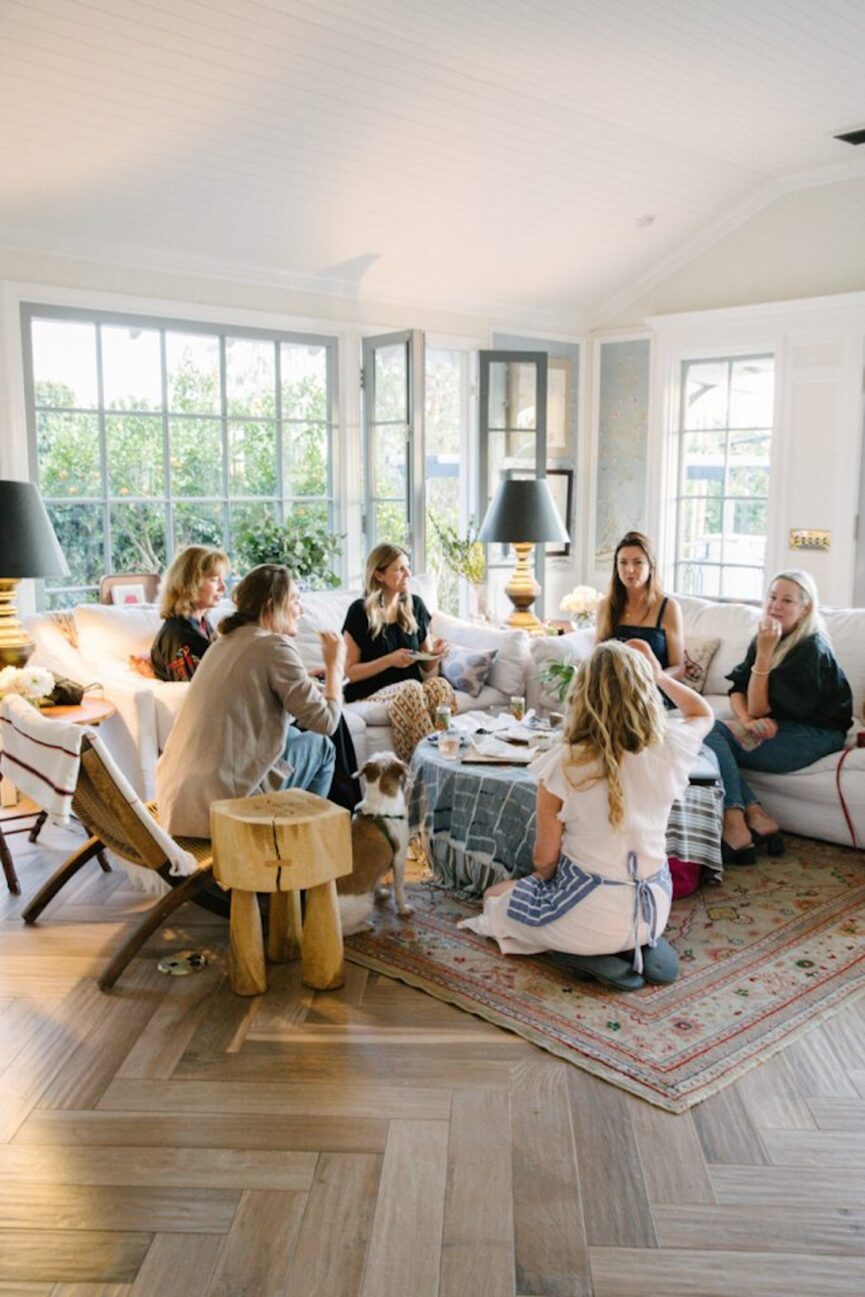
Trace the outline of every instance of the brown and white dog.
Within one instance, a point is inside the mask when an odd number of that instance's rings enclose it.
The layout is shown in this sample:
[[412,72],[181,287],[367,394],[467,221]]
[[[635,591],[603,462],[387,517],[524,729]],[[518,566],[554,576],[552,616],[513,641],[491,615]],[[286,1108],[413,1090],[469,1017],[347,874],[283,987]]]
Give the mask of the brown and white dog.
[[352,822],[353,873],[336,880],[343,935],[371,930],[370,918],[375,899],[388,895],[387,889],[379,887],[379,881],[389,870],[393,870],[395,899],[398,912],[403,918],[414,912],[405,899],[404,875],[408,836],[405,796],[405,786],[408,768],[392,751],[383,751],[369,756],[358,773],[364,780],[364,797],[355,809]]

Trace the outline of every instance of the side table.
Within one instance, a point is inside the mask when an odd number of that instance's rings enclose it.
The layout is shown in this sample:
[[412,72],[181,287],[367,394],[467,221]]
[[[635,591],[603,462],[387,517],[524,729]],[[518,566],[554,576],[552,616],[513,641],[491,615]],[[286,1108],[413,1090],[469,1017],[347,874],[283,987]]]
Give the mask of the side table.
[[[335,879],[352,871],[351,816],[347,810],[304,790],[290,788],[274,793],[219,800],[211,804],[211,836],[214,878],[231,890],[229,975],[232,990],[239,995],[263,994],[267,986],[261,921],[256,892],[270,893],[268,955],[272,963],[280,963],[301,956],[303,984],[319,990],[334,989],[344,984],[344,955]],[[306,890],[305,915],[301,922],[300,890]]]

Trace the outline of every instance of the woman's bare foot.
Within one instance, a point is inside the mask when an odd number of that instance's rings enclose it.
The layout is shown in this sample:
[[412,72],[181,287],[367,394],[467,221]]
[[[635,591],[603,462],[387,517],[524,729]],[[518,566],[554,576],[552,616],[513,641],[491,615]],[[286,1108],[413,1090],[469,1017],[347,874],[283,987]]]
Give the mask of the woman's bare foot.
[[751,830],[743,812],[740,808],[729,808],[724,810],[723,831],[723,841],[734,851],[753,845]]
[[779,824],[767,815],[760,804],[755,802],[749,805],[745,810],[745,820],[748,828],[762,837],[771,837],[779,832]]

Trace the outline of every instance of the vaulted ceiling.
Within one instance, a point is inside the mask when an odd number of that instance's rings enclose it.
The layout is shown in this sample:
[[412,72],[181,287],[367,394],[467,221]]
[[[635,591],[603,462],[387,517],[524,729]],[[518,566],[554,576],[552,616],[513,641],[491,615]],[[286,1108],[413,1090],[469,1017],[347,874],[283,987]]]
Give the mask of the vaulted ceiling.
[[107,0],[0,0],[0,245],[258,280],[364,298],[406,300],[580,323],[632,292],[649,273],[789,188],[865,172],[865,153],[833,140],[833,133],[865,124],[865,7],[860,0],[486,0]]

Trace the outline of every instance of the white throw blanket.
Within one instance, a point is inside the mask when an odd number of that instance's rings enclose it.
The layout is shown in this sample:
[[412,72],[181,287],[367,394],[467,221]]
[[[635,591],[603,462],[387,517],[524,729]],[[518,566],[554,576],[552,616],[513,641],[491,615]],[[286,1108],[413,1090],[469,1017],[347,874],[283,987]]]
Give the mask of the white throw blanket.
[[195,872],[198,866],[194,856],[180,847],[155,820],[116,764],[93,728],[42,716],[38,710],[19,696],[10,695],[3,699],[0,714],[2,725],[2,772],[56,820],[66,824],[71,816],[72,801],[78,777],[82,741],[86,736],[100,758],[116,787],[166,856],[172,876],[187,876]]

